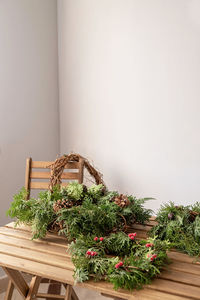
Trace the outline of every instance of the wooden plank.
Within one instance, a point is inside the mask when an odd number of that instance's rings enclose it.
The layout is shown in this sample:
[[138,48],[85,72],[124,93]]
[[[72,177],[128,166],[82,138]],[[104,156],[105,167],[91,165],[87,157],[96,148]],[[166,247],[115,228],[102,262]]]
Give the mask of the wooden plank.
[[[51,266],[48,266],[48,273],[47,268],[45,264],[35,262],[33,263],[24,259],[17,258],[15,257],[11,257],[7,255],[0,254],[0,264],[6,266],[4,265],[10,266],[11,264],[13,268],[17,268],[21,271],[28,272],[37,275],[44,277],[51,278],[58,281],[73,284],[73,272],[71,271]],[[166,282],[164,286],[160,283],[161,279],[156,279],[157,283],[155,285],[154,280],[152,285],[149,285],[149,289],[158,290],[162,292],[166,291],[171,293],[172,295],[176,295],[180,296],[180,295],[188,297],[187,295],[191,293],[191,299],[200,299],[195,296],[200,295],[200,288],[196,288],[192,287],[191,292],[184,295],[184,284],[173,283],[173,282],[166,280],[161,280]],[[135,294],[132,292],[121,289],[117,291],[113,290],[113,288],[111,284],[104,282],[96,282],[90,281],[77,285],[83,287],[89,288],[94,290],[118,297],[125,298],[126,295],[130,296]],[[173,284],[172,288],[170,288],[172,282]],[[168,290],[168,285],[169,287],[169,291]]]
[[173,262],[169,265],[169,269],[183,272],[196,275],[200,276],[200,265],[196,264],[192,264],[184,263],[175,261]]
[[169,300],[183,300],[192,299],[187,297],[174,295],[173,294],[169,294],[167,293],[154,290],[150,290],[146,288],[143,289],[138,291],[134,291],[132,296],[128,299],[133,300]]
[[[49,182],[30,182],[30,189],[37,189],[41,190],[45,189],[43,190],[48,190],[49,188]],[[63,182],[62,181],[61,186],[66,186],[70,183],[66,182]]]
[[40,189],[43,190],[41,189],[48,190],[49,186],[49,182],[30,182],[30,189]]
[[152,283],[147,287],[150,289],[156,290],[158,291],[165,292],[169,294],[173,294],[179,296],[187,297],[191,299],[200,299],[200,287],[193,286],[189,286],[185,284],[175,282],[161,279],[156,279],[152,281]]
[[22,249],[26,249],[35,250],[39,252],[46,253],[46,254],[59,255],[63,257],[64,260],[67,255],[66,252],[68,248],[67,244],[66,247],[59,247],[53,244],[49,244],[38,241],[40,240],[34,241],[33,241],[29,239],[23,239],[16,237],[9,236],[3,235],[0,232],[0,243],[3,244],[10,245],[14,245]]
[[187,273],[179,271],[174,271],[176,270],[167,269],[169,270],[163,271],[160,273],[159,278],[164,279],[170,280],[176,282],[187,284],[190,286],[190,285],[200,287],[200,277],[197,275]]
[[40,284],[41,278],[42,277],[37,276],[33,276],[32,280],[31,281],[27,297],[26,296],[26,300],[31,300],[35,298]]
[[31,261],[29,260],[16,257],[5,254],[0,253],[0,265],[4,267],[10,268],[34,275],[55,280],[62,282],[64,282],[72,285],[74,282],[73,275],[73,271],[53,266],[48,266],[44,263],[40,263]]
[[5,267],[3,268],[5,272],[8,276],[9,278],[12,282],[15,287],[23,297],[27,297],[26,296],[28,292],[29,288],[26,282],[19,271],[11,269],[12,268]]
[[186,263],[199,264],[200,264],[200,262],[195,259],[197,258],[193,257],[192,257],[186,254],[175,251],[170,251],[168,252],[168,256],[171,260],[175,261],[174,260]]
[[[40,169],[46,168],[50,169],[50,167],[48,167],[54,163],[54,161],[32,161],[32,168],[42,168]],[[79,169],[79,163],[77,162],[68,162],[70,163],[66,164],[65,169]]]
[[74,270],[74,266],[69,256],[67,257],[66,255],[65,259],[61,256],[57,255],[47,254],[33,250],[28,249],[24,249],[13,246],[15,245],[9,246],[11,245],[0,244],[0,253],[9,255],[13,257],[22,258],[27,260],[28,261],[35,262],[44,263],[48,266],[53,266],[69,270]]
[[[68,243],[66,238],[54,235],[55,234],[48,233],[45,238],[36,240],[33,241],[36,242],[40,242],[46,244],[53,244],[58,246],[59,247],[66,247],[66,246]],[[0,233],[6,236],[19,237],[17,238],[27,239],[31,240],[31,233],[25,231],[12,228],[3,227],[1,228],[0,229]]]
[[146,225],[144,225],[138,224],[137,223],[133,225],[132,228],[136,230],[136,233],[138,229],[139,230],[143,231],[148,232],[152,229],[152,226]]
[[[51,174],[52,173],[48,172],[31,171],[30,176],[30,178],[35,179],[50,179]],[[61,179],[72,180],[78,180],[79,178],[79,173],[77,172],[63,172],[62,176],[61,174]]]
[[5,300],[11,300],[12,298],[13,293],[14,289],[14,285],[11,280],[9,280],[8,285],[4,299]]

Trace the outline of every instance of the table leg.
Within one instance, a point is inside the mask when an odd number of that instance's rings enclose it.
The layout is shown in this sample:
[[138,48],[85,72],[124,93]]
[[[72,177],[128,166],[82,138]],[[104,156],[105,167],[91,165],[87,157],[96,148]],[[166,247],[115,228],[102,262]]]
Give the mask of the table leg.
[[[25,299],[27,295],[29,288],[26,282],[23,277],[19,271],[15,270],[5,267],[3,268],[5,272],[8,276],[14,286]],[[10,288],[10,293],[12,298],[12,287],[7,286]]]
[[5,300],[11,300],[13,294],[14,288],[14,286],[11,280],[10,279],[8,285],[4,299]]

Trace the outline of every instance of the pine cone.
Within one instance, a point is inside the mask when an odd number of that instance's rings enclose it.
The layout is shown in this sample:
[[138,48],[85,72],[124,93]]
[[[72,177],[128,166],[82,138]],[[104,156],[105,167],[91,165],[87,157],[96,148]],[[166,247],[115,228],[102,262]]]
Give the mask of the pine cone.
[[60,200],[61,199],[57,200],[53,205],[53,208],[55,212],[57,212],[61,209],[66,208],[70,208],[74,205],[73,201],[72,201],[68,199],[64,199]]
[[194,222],[196,217],[197,215],[198,217],[199,213],[194,211],[190,211],[189,220],[190,222]]
[[127,196],[122,194],[121,194],[117,196],[116,196],[112,199],[116,205],[117,205],[122,208],[125,207],[127,207],[130,203],[130,202]]

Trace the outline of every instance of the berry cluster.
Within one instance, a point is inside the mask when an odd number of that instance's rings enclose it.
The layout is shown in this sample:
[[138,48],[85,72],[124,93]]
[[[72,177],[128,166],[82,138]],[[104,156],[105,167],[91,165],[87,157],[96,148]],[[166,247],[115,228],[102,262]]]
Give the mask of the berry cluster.
[[151,261],[153,261],[157,258],[157,254],[152,254],[154,255],[150,254],[147,254],[147,257],[150,258]]
[[121,261],[115,265],[116,270],[117,269],[123,266],[123,262]]
[[155,246],[152,244],[154,243],[148,243],[145,245],[147,248]]
[[105,239],[102,237],[98,238],[97,236],[96,238],[95,236],[94,241],[103,241]]
[[99,254],[95,251],[90,251],[89,249],[86,253],[87,256],[93,257],[98,255]]
[[138,233],[131,233],[129,234],[128,235],[131,240],[134,240],[137,234]]

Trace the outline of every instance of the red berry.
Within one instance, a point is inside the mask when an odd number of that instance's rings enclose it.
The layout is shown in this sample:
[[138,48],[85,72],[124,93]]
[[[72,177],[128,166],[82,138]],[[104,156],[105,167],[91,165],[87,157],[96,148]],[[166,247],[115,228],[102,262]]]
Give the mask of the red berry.
[[97,255],[97,252],[93,251],[92,250],[90,255],[93,257]]
[[96,237],[95,236],[94,241],[98,241],[98,237]]
[[88,250],[86,253],[87,255],[91,255],[92,253],[92,252]]
[[115,265],[116,270],[117,269],[121,267],[122,265],[123,267],[123,262],[121,261]]
[[101,236],[99,240],[102,241],[105,239],[102,237]]
[[131,233],[127,235],[129,236],[129,239],[130,237],[133,241],[134,239],[137,234],[135,233]]

